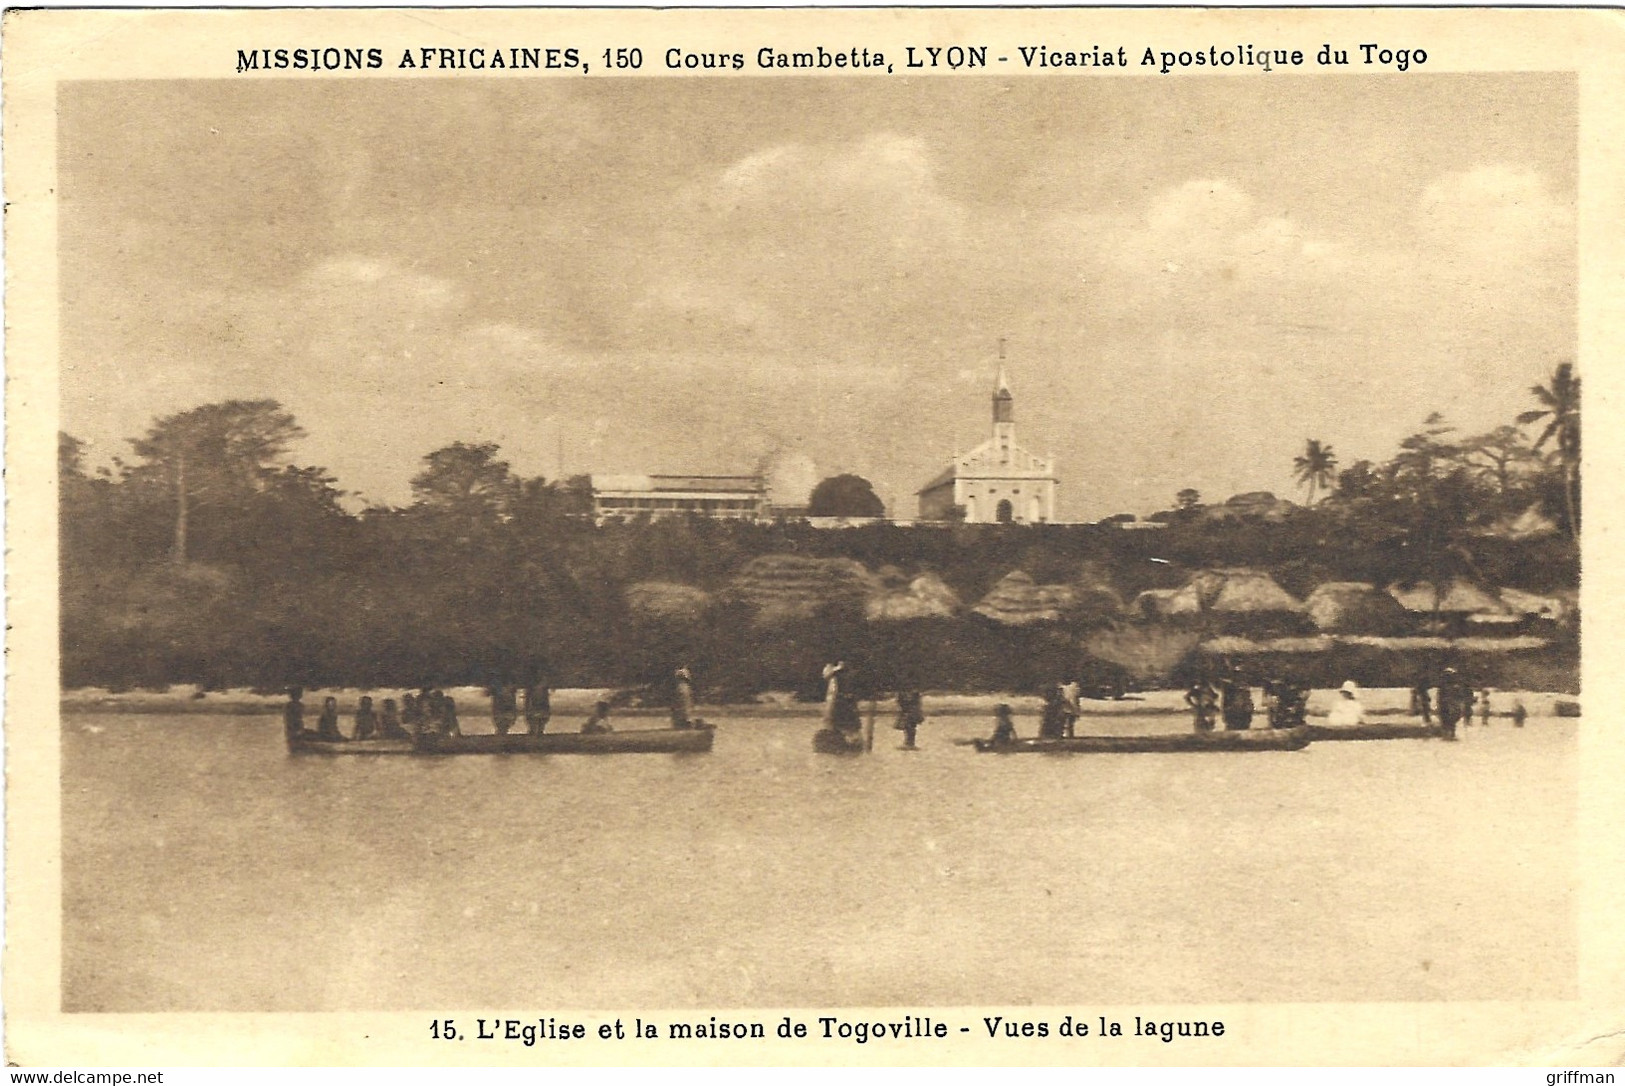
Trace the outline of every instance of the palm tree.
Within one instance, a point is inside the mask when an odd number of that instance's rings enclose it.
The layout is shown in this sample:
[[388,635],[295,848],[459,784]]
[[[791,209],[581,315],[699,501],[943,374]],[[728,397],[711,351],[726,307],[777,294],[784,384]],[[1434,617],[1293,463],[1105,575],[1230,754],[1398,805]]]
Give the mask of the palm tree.
[[1308,439],[1304,453],[1294,458],[1295,478],[1307,487],[1307,505],[1313,505],[1317,490],[1330,490],[1337,462],[1333,448],[1315,439]]
[[1572,362],[1563,362],[1555,368],[1548,384],[1531,386],[1531,393],[1542,407],[1519,414],[1518,424],[1526,424],[1544,419],[1548,422],[1533,446],[1538,451],[1549,440],[1554,439],[1557,458],[1563,474],[1564,490],[1571,537],[1577,538],[1577,496],[1580,459],[1580,379],[1574,375]]

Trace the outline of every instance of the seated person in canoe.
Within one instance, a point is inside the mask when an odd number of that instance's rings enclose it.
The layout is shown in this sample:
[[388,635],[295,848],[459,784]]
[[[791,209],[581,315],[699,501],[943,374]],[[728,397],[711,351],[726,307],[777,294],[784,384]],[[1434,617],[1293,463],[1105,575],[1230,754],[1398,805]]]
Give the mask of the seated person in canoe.
[[1352,679],[1343,683],[1338,692],[1337,699],[1328,713],[1328,724],[1335,727],[1355,727],[1365,722],[1363,707],[1359,699],[1357,685]]
[[319,738],[318,733],[303,727],[304,709],[302,702],[302,689],[295,686],[288,689],[288,701],[283,710],[283,717],[286,739],[290,744],[303,741],[313,741]]
[[608,721],[611,707],[608,700],[598,700],[593,711],[580,730],[584,734],[600,734],[614,731]]
[[[404,726],[395,699],[387,698],[383,701],[380,725],[384,739],[410,739],[410,734]],[[409,693],[405,698],[412,698]]]
[[329,696],[324,699],[323,706],[318,720],[317,737],[320,741],[329,742],[347,742],[349,738],[343,735],[339,727],[339,715],[336,698]]
[[361,696],[354,720],[353,738],[357,740],[366,740],[378,738],[379,726],[376,710],[374,708],[373,700],[370,696]]

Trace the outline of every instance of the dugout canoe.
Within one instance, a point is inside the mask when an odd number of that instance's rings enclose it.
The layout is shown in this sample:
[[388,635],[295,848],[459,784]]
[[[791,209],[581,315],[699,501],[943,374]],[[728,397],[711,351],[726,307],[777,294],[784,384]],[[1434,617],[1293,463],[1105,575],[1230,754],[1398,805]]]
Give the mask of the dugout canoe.
[[979,753],[1127,753],[1242,751],[1292,751],[1304,749],[1310,741],[1307,727],[1285,729],[1251,729],[1247,730],[1116,736],[1097,735],[1066,738],[1026,738],[1003,744],[995,744],[989,739],[974,739],[972,744]]
[[629,730],[591,733],[571,732],[552,732],[534,736],[524,733],[502,735],[491,733],[447,736],[435,733],[425,733],[417,740],[416,753],[431,755],[521,753],[592,754],[637,753],[706,753],[712,749],[715,731],[710,726],[701,728]]
[[386,755],[415,753],[414,740],[408,739],[375,739],[340,742],[298,739],[289,739],[288,746],[290,753],[332,755]]
[[1312,742],[1449,738],[1443,725],[1367,722],[1362,724],[1340,726],[1317,724],[1305,725],[1306,729]]

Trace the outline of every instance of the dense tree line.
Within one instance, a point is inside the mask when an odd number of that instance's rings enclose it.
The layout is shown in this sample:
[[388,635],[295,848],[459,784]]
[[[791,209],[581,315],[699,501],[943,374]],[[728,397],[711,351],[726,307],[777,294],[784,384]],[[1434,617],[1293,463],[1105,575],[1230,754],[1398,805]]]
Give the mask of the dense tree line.
[[[970,616],[876,626],[849,605],[832,605],[814,621],[766,632],[721,589],[752,557],[782,553],[845,558],[905,576],[931,571],[971,604],[1014,568],[1042,583],[1109,584],[1124,600],[1147,588],[1175,587],[1194,569],[1221,566],[1263,567],[1298,596],[1329,580],[1437,582],[1455,575],[1546,594],[1578,585],[1579,381],[1565,365],[1535,392],[1537,407],[1490,433],[1463,438],[1436,414],[1387,461],[1338,467],[1331,447],[1312,441],[1297,468],[1319,501],[1270,516],[1221,516],[1192,490],[1181,490],[1160,531],[1126,531],[1116,525],[870,525],[826,531],[795,521],[763,524],[690,519],[594,524],[583,479],[549,481],[516,475],[494,445],[457,443],[427,455],[412,480],[411,504],[349,512],[331,474],[292,457],[303,430],[275,401],[228,401],[161,418],[110,469],[86,470],[83,444],[65,433],[60,441],[63,682],[67,685],[352,686],[547,680],[560,685],[627,685],[654,681],[680,660],[723,693],[814,683],[817,661],[837,657],[865,661],[870,683],[1021,687],[1075,666],[1088,629],[1132,619],[1090,612],[1051,627],[1006,629]],[[624,589],[647,580],[690,585],[716,594],[701,613],[662,617],[632,610]],[[1548,518],[1553,530],[1512,530],[1508,526],[1531,515]]]

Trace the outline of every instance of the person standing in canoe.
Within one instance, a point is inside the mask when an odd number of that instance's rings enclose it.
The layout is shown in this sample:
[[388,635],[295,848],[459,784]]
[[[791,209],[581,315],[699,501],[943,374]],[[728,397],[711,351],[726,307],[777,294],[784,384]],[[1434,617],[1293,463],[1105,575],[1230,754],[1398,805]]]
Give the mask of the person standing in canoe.
[[1337,699],[1328,713],[1328,724],[1335,727],[1352,727],[1364,723],[1363,707],[1358,697],[1358,686],[1352,679],[1344,682],[1338,692]]
[[1306,723],[1307,705],[1309,690],[1307,686],[1298,680],[1288,680],[1283,682],[1279,696],[1281,701],[1282,726],[1286,728],[1300,727]]
[[1206,678],[1199,678],[1185,694],[1185,702],[1192,708],[1194,728],[1195,732],[1210,732],[1214,730],[1217,696],[1216,692]]
[[1045,687],[1043,694],[1044,705],[1042,711],[1039,729],[1039,738],[1047,739],[1060,738],[1064,733],[1064,723],[1062,713],[1062,696],[1057,683]]
[[1520,728],[1524,727],[1528,714],[1527,709],[1521,697],[1515,700],[1511,715],[1515,727]]
[[1075,733],[1075,725],[1081,714],[1081,684],[1075,680],[1061,684],[1063,735],[1067,738],[1072,738]]
[[443,734],[454,736],[461,735],[455,700],[451,697],[442,695],[440,705],[440,723]]
[[679,667],[674,674],[674,693],[670,711],[672,727],[676,729],[689,729],[695,726],[692,716],[693,708],[693,695],[691,675],[687,667]]
[[1424,724],[1432,724],[1431,695],[1430,686],[1425,675],[1418,679],[1411,692],[1411,714],[1422,718]]
[[1281,726],[1281,694],[1282,684],[1279,680],[1271,678],[1264,680],[1260,687],[1262,704],[1267,728],[1274,729]]
[[507,736],[517,722],[518,716],[517,691],[515,687],[504,683],[492,688],[491,695],[493,725],[497,734]]
[[321,741],[330,742],[343,742],[348,741],[339,728],[339,714],[336,698],[331,696],[324,699],[323,706],[318,721],[317,736]]
[[542,735],[550,718],[550,691],[545,683],[538,681],[526,689],[524,712],[528,734],[534,736]]
[[844,661],[838,661],[833,664],[825,664],[822,673],[826,685],[823,712],[823,722],[826,728],[838,728],[840,724],[839,702],[841,695],[840,675],[844,668]]
[[915,691],[900,691],[897,696],[898,714],[895,727],[904,733],[903,749],[916,749],[916,734],[918,728],[925,720],[922,708],[922,695]]
[[1480,722],[1481,726],[1489,727],[1491,712],[1491,690],[1486,687],[1480,691],[1479,700]]
[[1446,667],[1438,687],[1438,708],[1441,725],[1447,738],[1456,739],[1457,726],[1464,716],[1471,716],[1471,690],[1458,675],[1454,667]]
[[366,740],[376,738],[379,730],[377,715],[373,705],[373,699],[369,696],[362,696],[360,700],[354,719],[353,737],[358,740]]
[[1227,730],[1246,730],[1250,728],[1254,710],[1253,696],[1250,686],[1246,683],[1239,667],[1236,667],[1223,682],[1221,694],[1221,713]]
[[995,706],[996,727],[991,739],[992,744],[999,746],[1009,745],[1017,739],[1010,706],[1004,702]]

